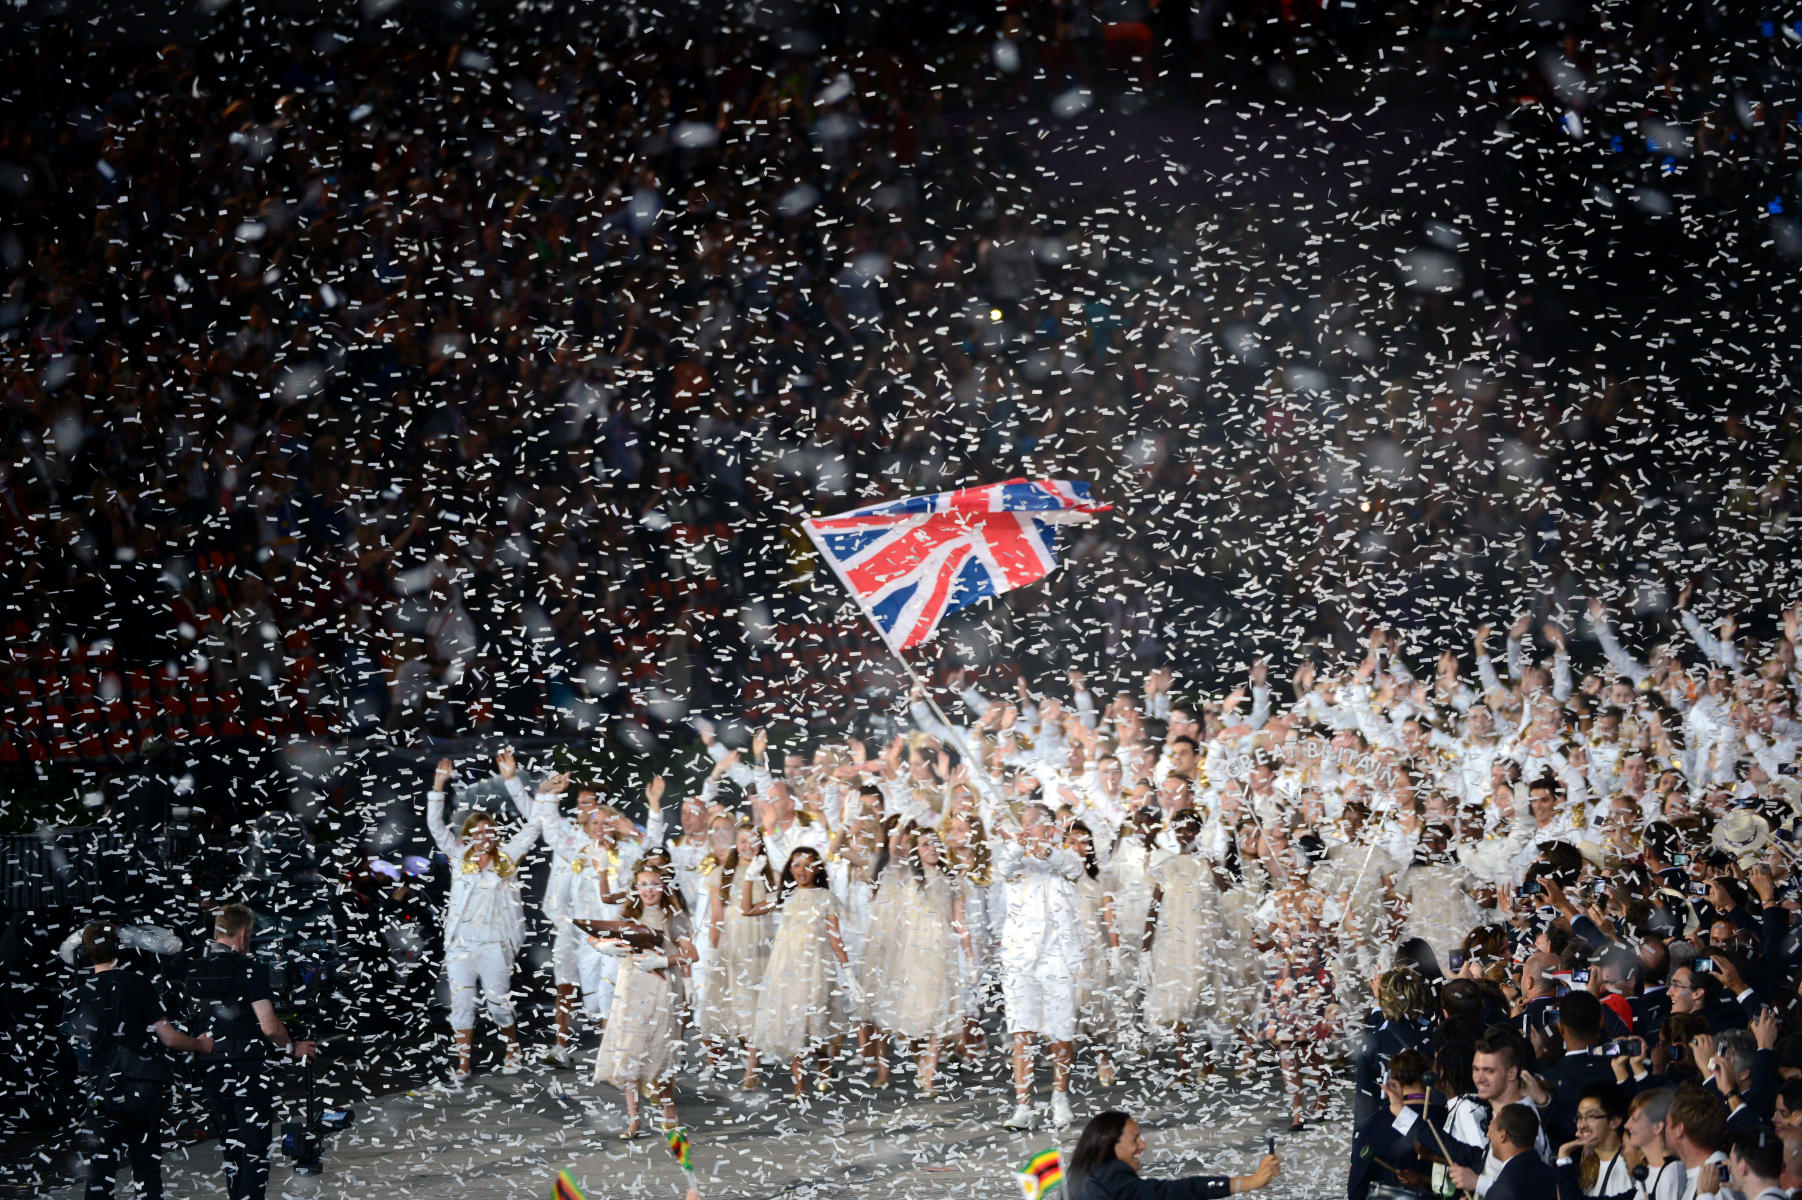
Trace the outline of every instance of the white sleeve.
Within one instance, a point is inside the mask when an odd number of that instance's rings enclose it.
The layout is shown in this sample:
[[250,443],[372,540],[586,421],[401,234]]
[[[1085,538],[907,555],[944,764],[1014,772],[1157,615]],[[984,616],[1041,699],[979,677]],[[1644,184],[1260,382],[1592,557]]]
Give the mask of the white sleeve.
[[427,798],[426,819],[429,833],[438,849],[453,859],[461,850],[461,843],[457,837],[450,832],[444,821],[445,792],[440,791],[430,791]]
[[[725,773],[741,787],[749,787],[752,782],[752,773],[741,757],[740,761]],[[716,764],[725,758],[729,751],[716,740],[705,746],[705,750],[711,760]]]
[[644,836],[644,842],[647,847],[662,845],[668,830],[667,820],[664,815],[665,809],[661,807],[648,813]]
[[1730,641],[1718,638],[1708,632],[1689,610],[1679,610],[1679,617],[1685,629],[1711,664],[1738,675],[1741,668],[1741,658],[1737,646]]
[[1264,685],[1251,685],[1252,708],[1248,721],[1253,729],[1262,729],[1271,717],[1271,689]]
[[512,778],[500,777],[511,802],[522,819],[529,821],[533,818],[532,801],[528,799],[524,783],[517,772]]
[[993,702],[982,694],[972,685],[964,688],[958,694],[970,711],[980,720],[987,712]]
[[995,856],[995,873],[998,878],[1007,879],[1018,876],[1024,871],[1025,856],[1016,843],[1005,840],[997,849]]
[[1086,729],[1093,731],[1098,727],[1098,714],[1092,693],[1084,689],[1075,692],[1073,696],[1073,705],[1079,720]]
[[538,826],[547,845],[556,853],[568,854],[578,849],[585,836],[557,811],[555,798],[541,794],[534,810],[533,817]]
[[960,733],[939,720],[924,702],[916,701],[910,705],[910,714],[917,728],[931,736],[955,747],[960,741]]
[[1490,658],[1487,653],[1481,652],[1476,655],[1476,664],[1485,695],[1491,692],[1501,692],[1505,690]]
[[1560,650],[1555,652],[1553,660],[1553,686],[1552,690],[1554,699],[1560,703],[1568,701],[1573,691],[1573,678],[1570,658],[1566,652]]
[[1521,679],[1524,673],[1525,657],[1523,641],[1508,635],[1505,639],[1505,658],[1511,678],[1517,681]]
[[1650,673],[1649,667],[1635,659],[1629,654],[1618,640],[1605,615],[1601,620],[1591,620],[1591,627],[1611,668],[1618,674],[1632,682],[1637,687]]
[[533,847],[539,838],[541,829],[538,820],[534,817],[529,819],[524,827],[505,843],[502,851],[516,862]]
[[1049,873],[1073,880],[1079,877],[1083,870],[1083,862],[1074,852],[1066,848],[1060,847],[1055,849],[1046,861]]

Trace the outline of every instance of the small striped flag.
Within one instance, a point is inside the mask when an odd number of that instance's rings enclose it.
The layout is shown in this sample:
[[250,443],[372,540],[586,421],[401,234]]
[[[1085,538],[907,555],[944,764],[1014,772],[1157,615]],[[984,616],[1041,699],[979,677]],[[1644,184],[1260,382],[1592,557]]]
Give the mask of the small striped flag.
[[584,1194],[575,1183],[567,1171],[567,1169],[559,1172],[553,1186],[552,1200],[585,1200]]
[[1015,1172],[1026,1200],[1043,1200],[1054,1190],[1061,1186],[1063,1175],[1059,1150],[1054,1146],[1033,1155]]
[[684,1171],[692,1171],[692,1164],[687,1126],[679,1126],[665,1130],[665,1139],[670,1151]]

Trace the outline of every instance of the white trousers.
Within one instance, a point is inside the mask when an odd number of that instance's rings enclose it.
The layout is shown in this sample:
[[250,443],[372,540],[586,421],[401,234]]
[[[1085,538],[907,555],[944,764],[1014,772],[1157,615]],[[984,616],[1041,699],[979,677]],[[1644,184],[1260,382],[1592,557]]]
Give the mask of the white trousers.
[[1030,964],[1002,964],[1002,990],[1009,1033],[1034,1033],[1052,1042],[1073,1041],[1076,1033],[1075,986],[1073,975],[1061,955],[1047,954]]
[[515,1016],[510,994],[513,955],[509,947],[496,943],[479,943],[448,948],[444,968],[449,985],[452,1029],[461,1033],[474,1028],[478,988],[490,1018],[497,1027],[506,1028],[515,1025]]
[[584,1013],[589,1020],[604,1023],[610,1011],[621,959],[603,953],[588,944],[585,939],[577,942],[575,952]]
[[583,935],[578,932],[567,918],[558,918],[554,924],[551,959],[554,983],[559,986],[581,984],[581,978],[578,957],[578,947],[583,944]]

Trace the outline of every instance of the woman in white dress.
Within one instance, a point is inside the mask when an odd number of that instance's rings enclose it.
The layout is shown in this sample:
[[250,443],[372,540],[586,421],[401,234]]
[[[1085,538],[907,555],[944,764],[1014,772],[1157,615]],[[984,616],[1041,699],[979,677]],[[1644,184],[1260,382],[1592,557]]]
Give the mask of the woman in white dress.
[[1156,844],[1161,828],[1161,814],[1155,806],[1147,805],[1133,811],[1123,825],[1110,857],[1111,890],[1117,927],[1129,934],[1121,940],[1122,951],[1120,969],[1115,981],[1124,1006],[1120,1014],[1127,1026],[1136,1028],[1140,991],[1143,980],[1143,945],[1142,938],[1154,888],[1151,873],[1152,864],[1165,854]]
[[981,1022],[991,985],[996,944],[996,928],[989,918],[989,897],[997,888],[986,830],[976,814],[954,809],[943,825],[948,868],[962,897],[967,940],[960,942],[958,956],[959,1003],[963,1014],[963,1026],[958,1036],[957,1054],[965,1063],[970,1061],[983,1049],[985,1038]]
[[942,1041],[957,1035],[963,1023],[958,997],[957,951],[970,937],[963,923],[963,898],[947,871],[942,846],[934,830],[915,828],[909,878],[899,886],[912,893],[903,911],[903,925],[897,940],[899,952],[886,989],[870,998],[877,1023],[896,1038],[920,1044],[917,1079],[922,1096],[933,1097]]
[[1213,974],[1216,997],[1214,1024],[1219,1033],[1210,1061],[1228,1055],[1230,1042],[1238,1042],[1241,1069],[1248,1069],[1257,1043],[1255,1025],[1264,987],[1264,964],[1251,944],[1258,931],[1257,915],[1271,884],[1260,854],[1258,823],[1248,814],[1240,819],[1224,864],[1229,882],[1220,899],[1221,931]]
[[1397,881],[1395,891],[1404,915],[1396,944],[1418,937],[1429,944],[1443,969],[1451,950],[1462,946],[1464,935],[1483,922],[1483,911],[1471,896],[1472,878],[1450,847],[1450,829],[1442,824],[1426,825],[1408,866]]
[[775,900],[747,908],[751,916],[775,911],[777,927],[754,1022],[752,1042],[760,1051],[789,1060],[797,1099],[805,1093],[806,1055],[818,1055],[817,1088],[823,1092],[829,1087],[829,1065],[835,1039],[842,1035],[847,1009],[847,981],[841,975],[848,961],[839,932],[838,906],[829,889],[821,856],[812,847],[802,846],[792,851],[781,875]]
[[[886,853],[873,867],[876,877],[861,967],[856,977],[861,997],[855,1011],[866,1014],[873,998],[889,991],[900,952],[900,936],[913,896],[907,885],[911,870],[908,863],[912,854],[915,826],[894,821],[887,832]],[[885,1087],[889,1079],[888,1047],[885,1033],[878,1027],[873,1029],[867,1044],[877,1066],[873,1082],[875,1087]]]
[[[878,873],[886,861],[886,832],[880,819],[867,812],[854,818],[848,826],[835,833],[828,853],[827,866],[830,889],[841,908],[841,938],[847,953],[852,977],[862,980],[867,974],[865,955]],[[867,994],[858,1010],[848,1015],[856,1026],[859,1054],[867,1062],[876,1060],[875,1028],[870,1018]]]
[[1174,1036],[1179,1071],[1187,1070],[1187,1042],[1190,1029],[1210,1016],[1215,1006],[1212,966],[1220,927],[1220,894],[1209,862],[1199,853],[1202,824],[1192,809],[1176,813],[1169,824],[1178,851],[1157,861],[1151,870],[1153,897],[1143,931],[1147,984],[1142,1016],[1148,1033]]
[[538,839],[541,827],[534,818],[502,845],[492,816],[474,811],[465,818],[457,834],[452,834],[444,821],[445,791],[455,766],[448,757],[439,761],[426,808],[427,827],[435,844],[451,863],[451,890],[443,920],[444,970],[450,987],[451,1023],[456,1045],[456,1063],[451,1078],[458,1083],[470,1076],[477,992],[508,1046],[501,1073],[514,1074],[521,1070],[521,1054],[511,991],[511,970],[524,935],[524,913],[517,872],[519,859]]
[[634,877],[632,894],[620,908],[621,925],[629,927],[619,938],[593,937],[591,944],[622,959],[610,1017],[594,1062],[593,1081],[610,1083],[624,1091],[628,1120],[624,1138],[641,1137],[640,1097],[647,1092],[661,1107],[665,1130],[679,1124],[670,1085],[677,1067],[682,1035],[679,968],[697,957],[680,894],[665,871],[642,865]]
[[758,1086],[758,1051],[752,1040],[758,997],[770,953],[774,922],[767,908],[778,890],[774,874],[767,861],[760,832],[750,822],[740,822],[735,830],[735,844],[718,865],[709,895],[710,906],[708,936],[714,948],[711,976],[696,1020],[701,1037],[723,1044],[743,1046],[746,1067],[740,1087],[749,1090]]
[[1093,834],[1087,825],[1077,820],[1067,829],[1066,846],[1083,860],[1084,871],[1075,882],[1084,949],[1080,973],[1075,981],[1079,1036],[1095,1048],[1098,1081],[1102,1087],[1111,1087],[1116,1079],[1111,1047],[1119,1019],[1119,997],[1114,981],[1114,969],[1121,959],[1120,940],[1114,919],[1109,877],[1098,867]]

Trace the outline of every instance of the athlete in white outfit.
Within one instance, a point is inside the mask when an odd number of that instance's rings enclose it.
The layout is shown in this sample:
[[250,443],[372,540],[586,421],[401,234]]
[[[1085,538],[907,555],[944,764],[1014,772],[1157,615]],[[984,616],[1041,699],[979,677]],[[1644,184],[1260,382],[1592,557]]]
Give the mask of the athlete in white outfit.
[[451,864],[451,891],[444,917],[445,971],[450,986],[451,1024],[456,1041],[457,1063],[451,1077],[458,1083],[469,1076],[478,986],[490,1018],[501,1031],[508,1047],[502,1074],[516,1073],[521,1066],[516,1020],[510,997],[512,964],[523,939],[524,917],[517,876],[519,860],[539,838],[539,823],[531,821],[503,845],[499,843],[494,819],[486,813],[472,812],[464,819],[459,834],[452,834],[444,821],[445,789],[454,770],[449,758],[439,761],[425,811],[429,833]]
[[[569,904],[572,874],[572,853],[566,842],[549,837],[549,826],[541,818],[541,807],[547,799],[551,801],[550,814],[556,816],[556,797],[568,786],[568,776],[550,776],[540,784],[536,797],[529,800],[511,748],[503,748],[496,756],[497,769],[517,810],[527,821],[538,819],[554,856],[541,907],[552,928],[552,966],[555,995],[555,1041],[547,1057],[561,1067],[570,1064],[569,1046],[574,1007],[581,990],[579,953],[586,940],[571,926]],[[592,789],[583,788],[577,791],[575,825],[578,831],[586,826],[599,798]],[[562,786],[552,788],[560,779]]]
[[1075,881],[1084,867],[1076,854],[1060,845],[1052,811],[1037,802],[1026,806],[1019,833],[1004,843],[999,854],[999,877],[1005,882],[1007,907],[1002,929],[999,960],[1009,1030],[1012,1034],[1016,1108],[1006,1125],[1021,1130],[1031,1125],[1032,1046],[1035,1035],[1049,1041],[1054,1062],[1053,1121],[1060,1128],[1074,1121],[1067,1092],[1076,1027],[1075,984],[1082,946]]

